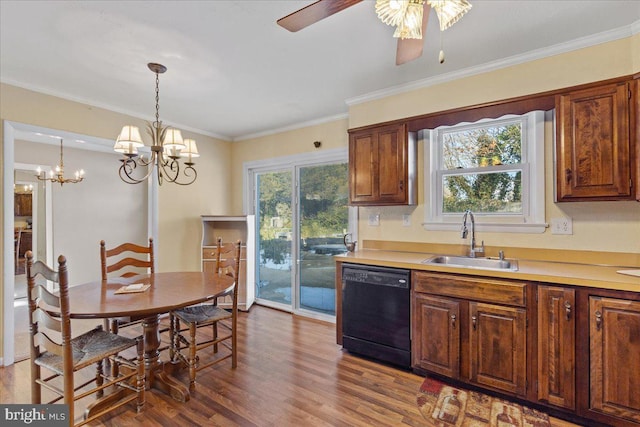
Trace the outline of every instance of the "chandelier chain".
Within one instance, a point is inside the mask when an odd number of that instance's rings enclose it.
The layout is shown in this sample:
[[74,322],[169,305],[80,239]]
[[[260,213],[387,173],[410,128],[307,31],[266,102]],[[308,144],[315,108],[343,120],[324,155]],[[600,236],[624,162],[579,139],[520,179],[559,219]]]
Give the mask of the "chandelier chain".
[[156,74],[156,87],[155,91],[156,95],[155,97],[156,105],[155,104],[156,110],[156,116],[155,114],[156,119],[156,123],[160,123],[159,120],[159,75],[157,71]]

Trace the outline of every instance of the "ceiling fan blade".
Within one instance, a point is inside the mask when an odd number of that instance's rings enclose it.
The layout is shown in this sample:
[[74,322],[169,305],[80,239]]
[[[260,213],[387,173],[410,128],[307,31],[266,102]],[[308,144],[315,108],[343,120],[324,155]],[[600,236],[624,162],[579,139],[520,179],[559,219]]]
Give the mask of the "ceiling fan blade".
[[396,61],[396,65],[400,65],[418,58],[422,55],[424,42],[429,14],[431,8],[425,1],[424,6],[422,24],[422,39],[403,39],[399,38],[397,44]]
[[361,2],[363,0],[319,0],[303,8],[277,20],[277,24],[292,32],[298,31],[314,23]]

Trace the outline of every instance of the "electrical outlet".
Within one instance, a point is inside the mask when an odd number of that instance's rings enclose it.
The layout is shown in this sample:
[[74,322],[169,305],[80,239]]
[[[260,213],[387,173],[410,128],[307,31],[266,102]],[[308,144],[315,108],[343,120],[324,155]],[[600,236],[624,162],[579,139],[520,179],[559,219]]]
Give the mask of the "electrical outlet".
[[571,235],[573,234],[572,229],[572,219],[568,217],[561,218],[551,218],[551,234]]
[[402,217],[402,225],[406,227],[412,226],[411,225],[411,215],[409,214],[403,214]]
[[378,214],[369,214],[368,221],[368,225],[371,226],[379,226],[380,224],[380,215]]

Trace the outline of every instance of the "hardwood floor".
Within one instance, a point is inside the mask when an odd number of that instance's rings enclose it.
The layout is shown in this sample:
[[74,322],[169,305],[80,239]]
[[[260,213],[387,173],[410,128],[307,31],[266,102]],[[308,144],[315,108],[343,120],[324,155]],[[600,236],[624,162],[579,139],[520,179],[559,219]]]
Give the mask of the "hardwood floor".
[[[234,371],[226,361],[199,372],[197,389],[188,403],[180,403],[155,390],[147,393],[145,410],[139,415],[132,406],[103,419],[99,426],[227,426],[426,426],[426,421],[419,412],[416,402],[416,394],[423,380],[421,376],[366,360],[342,351],[341,347],[335,344],[335,326],[299,317],[264,307],[254,306],[249,313],[240,313],[238,344],[239,353],[238,366]],[[29,376],[29,360],[4,368],[0,368],[0,403],[25,403],[30,401]],[[553,427],[575,426],[559,420],[553,420]],[[187,384],[188,379],[185,371],[179,378]]]

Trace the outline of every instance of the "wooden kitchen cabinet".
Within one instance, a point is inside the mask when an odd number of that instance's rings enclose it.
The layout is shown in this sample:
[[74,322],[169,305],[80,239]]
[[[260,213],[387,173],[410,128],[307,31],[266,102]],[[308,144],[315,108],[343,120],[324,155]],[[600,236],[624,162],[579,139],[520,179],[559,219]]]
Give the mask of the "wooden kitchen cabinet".
[[590,366],[590,410],[612,416],[619,419],[640,424],[640,301],[634,301],[596,296],[589,296],[589,344]]
[[576,334],[575,291],[571,288],[539,285],[537,293],[537,399],[541,402],[572,410],[575,409],[575,358]]
[[14,216],[32,216],[32,193],[14,193]]
[[371,205],[411,205],[417,203],[416,182],[416,143],[415,134],[408,134],[406,124],[392,124],[351,131],[349,138],[349,204],[362,206]]
[[634,200],[636,195],[633,186],[638,184],[633,182],[636,165],[636,152],[635,141],[630,136],[636,132],[631,129],[632,117],[630,116],[635,110],[632,103],[632,89],[636,83],[632,82],[613,83],[574,91],[556,96],[556,127],[557,131],[556,148],[556,201],[605,200]]
[[474,302],[470,302],[470,316],[471,322],[470,345],[471,381],[475,383],[501,390],[517,395],[524,396],[526,391],[526,311],[521,308],[494,305]]
[[413,301],[413,323],[416,330],[429,332],[420,334],[414,338],[419,341],[414,345],[413,357],[413,365],[453,378],[458,378],[460,371],[460,302],[452,299],[436,297],[423,294],[416,294]]
[[526,396],[527,380],[527,338],[526,283],[515,281],[436,273],[414,272],[412,277],[413,293],[413,334],[412,347],[414,367],[521,397]]
[[[202,229],[201,264],[203,272],[211,273],[215,272],[215,257],[217,246],[217,239],[221,238],[224,243],[240,240],[242,244],[241,251],[240,269],[238,281],[238,310],[248,311],[255,300],[255,215],[230,216],[202,215]],[[224,308],[230,307],[232,302],[230,297],[225,297],[225,300],[220,300],[219,305]]]

